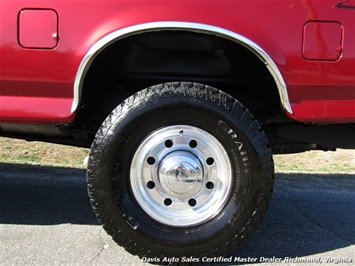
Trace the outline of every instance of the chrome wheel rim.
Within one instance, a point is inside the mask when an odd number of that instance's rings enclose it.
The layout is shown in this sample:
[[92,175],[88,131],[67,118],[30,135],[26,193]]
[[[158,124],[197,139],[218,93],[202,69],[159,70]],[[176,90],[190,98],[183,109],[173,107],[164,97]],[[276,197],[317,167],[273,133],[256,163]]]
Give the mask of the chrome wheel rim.
[[162,128],[154,132],[145,138],[139,146],[132,160],[130,171],[130,181],[133,194],[140,207],[151,217],[161,223],[172,226],[192,226],[208,221],[220,212],[227,200],[231,189],[231,164],[226,151],[219,141],[209,133],[197,127],[186,125],[177,125]]

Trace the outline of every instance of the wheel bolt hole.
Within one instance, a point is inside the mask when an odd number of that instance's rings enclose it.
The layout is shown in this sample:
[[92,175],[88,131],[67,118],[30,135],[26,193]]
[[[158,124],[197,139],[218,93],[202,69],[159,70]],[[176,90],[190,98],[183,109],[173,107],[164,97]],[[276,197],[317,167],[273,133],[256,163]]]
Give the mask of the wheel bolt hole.
[[173,142],[171,140],[167,140],[165,141],[165,145],[167,148],[171,148],[173,146]]
[[196,200],[192,198],[192,200],[191,198],[188,202],[191,207],[195,206],[197,202],[196,201]]
[[197,141],[193,140],[192,139],[189,143],[189,146],[192,148],[196,148],[197,146]]
[[150,157],[147,159],[147,163],[150,165],[156,164],[155,163],[155,158],[154,157]]
[[166,206],[170,206],[172,204],[172,200],[169,198],[168,198],[164,200],[164,203]]
[[150,180],[147,184],[148,189],[154,189],[155,185],[155,182],[151,181]]
[[208,157],[210,158],[207,158],[206,162],[208,165],[212,165],[214,163],[214,159],[212,157]]
[[209,189],[213,189],[214,187],[214,183],[212,182],[207,182],[206,184],[206,188]]

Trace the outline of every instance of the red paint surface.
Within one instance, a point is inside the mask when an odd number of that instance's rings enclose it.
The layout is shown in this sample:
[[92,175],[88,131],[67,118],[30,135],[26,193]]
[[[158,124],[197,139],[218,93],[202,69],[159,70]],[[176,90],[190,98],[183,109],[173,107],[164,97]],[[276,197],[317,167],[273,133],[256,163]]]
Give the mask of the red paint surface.
[[22,47],[27,48],[38,48],[49,49],[53,48],[57,45],[58,41],[57,35],[58,33],[58,18],[57,14],[54,10],[48,9],[24,9],[20,11],[18,21],[19,27],[18,32],[19,43]]
[[71,108],[72,100],[67,98],[57,98],[37,97],[29,96],[25,97],[11,96],[2,96],[0,99],[0,116],[2,117],[2,121],[9,122],[19,122],[46,123],[53,120],[54,116],[57,123],[64,122],[69,120],[74,119],[74,115],[68,115],[68,111]]
[[302,53],[305,59],[312,60],[323,60],[334,61],[339,59],[342,51],[343,36],[341,24],[337,22],[319,21],[311,21],[306,23],[304,27],[303,34],[303,42]]
[[[20,1],[0,0],[0,121],[29,122],[71,122],[74,118],[71,109],[74,79],[81,61],[92,45],[107,34],[125,27],[147,22],[164,21],[173,21],[196,22],[221,27],[249,38],[265,50],[277,65],[288,87],[291,104],[294,111],[292,118],[299,121],[339,123],[344,122],[355,122],[355,13],[354,9],[335,7],[338,1],[299,0],[271,1],[235,0],[223,1],[181,0],[147,1],[137,0],[125,1],[121,0],[100,2],[88,1]],[[58,31],[59,43],[52,49],[25,49],[18,44],[18,14],[23,8],[52,9],[57,12],[59,19]],[[344,31],[343,48],[340,58],[334,61],[306,60],[302,55],[303,26],[309,21],[333,21],[339,23]]]

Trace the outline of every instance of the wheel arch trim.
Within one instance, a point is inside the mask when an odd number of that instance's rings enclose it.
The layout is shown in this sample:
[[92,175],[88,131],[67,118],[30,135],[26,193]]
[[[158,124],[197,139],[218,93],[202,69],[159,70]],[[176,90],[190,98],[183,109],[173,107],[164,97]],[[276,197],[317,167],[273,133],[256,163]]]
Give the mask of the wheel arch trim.
[[117,30],[103,37],[94,44],[85,55],[81,62],[77,71],[74,83],[74,97],[71,110],[72,114],[76,111],[80,103],[81,91],[86,74],[97,55],[104,49],[114,42],[121,39],[141,33],[168,30],[175,31],[189,31],[199,33],[212,34],[235,42],[245,47],[257,56],[266,66],[273,78],[276,84],[282,106],[288,113],[293,114],[293,111],[289,99],[286,84],[280,71],[271,57],[257,44],[251,40],[235,32],[219,27],[206,24],[198,23],[171,21],[162,21],[160,22],[152,22],[134,25]]

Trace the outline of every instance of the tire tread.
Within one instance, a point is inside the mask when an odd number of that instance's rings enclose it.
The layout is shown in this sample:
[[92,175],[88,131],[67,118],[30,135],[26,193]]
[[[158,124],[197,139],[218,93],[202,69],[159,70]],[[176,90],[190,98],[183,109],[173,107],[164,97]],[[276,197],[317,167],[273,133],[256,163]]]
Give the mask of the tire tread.
[[271,149],[266,136],[259,124],[249,111],[239,102],[229,95],[223,92],[209,86],[190,82],[174,82],[153,86],[136,93],[117,106],[106,119],[98,131],[93,142],[89,159],[87,177],[88,191],[92,207],[104,229],[109,233],[118,244],[124,247],[127,251],[140,257],[147,256],[147,255],[160,257],[164,254],[153,254],[153,252],[142,247],[128,239],[124,232],[117,228],[107,212],[101,191],[100,180],[100,168],[102,167],[100,158],[104,155],[106,146],[110,141],[110,137],[114,134],[113,130],[117,125],[121,116],[129,117],[133,111],[150,101],[160,101],[167,97],[177,96],[184,97],[198,101],[202,100],[215,102],[221,108],[225,109],[239,121],[241,127],[254,145],[260,157],[261,167],[264,178],[255,210],[244,228],[237,234],[233,236],[233,242],[228,241],[223,245],[216,249],[208,253],[208,256],[230,253],[254,232],[259,225],[268,208],[268,204],[271,200],[273,188],[273,176],[274,169]]

